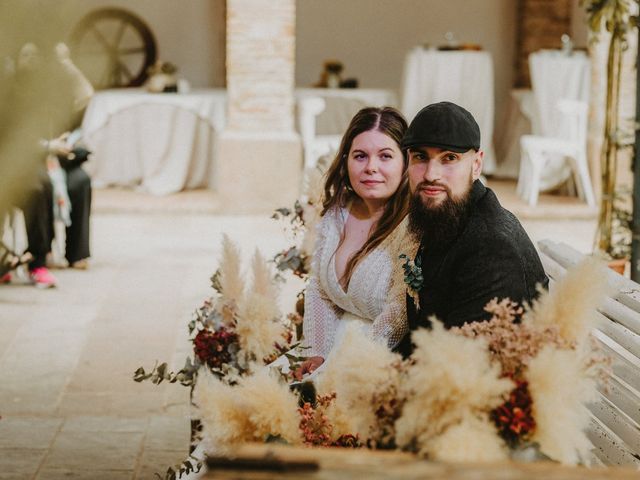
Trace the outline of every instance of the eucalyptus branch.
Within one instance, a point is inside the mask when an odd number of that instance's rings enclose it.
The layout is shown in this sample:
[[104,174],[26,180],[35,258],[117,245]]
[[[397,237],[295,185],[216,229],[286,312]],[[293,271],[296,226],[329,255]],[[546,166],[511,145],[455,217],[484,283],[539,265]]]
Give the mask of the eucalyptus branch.
[[192,386],[194,383],[198,366],[191,362],[191,358],[187,357],[184,367],[177,372],[168,371],[168,366],[166,362],[160,364],[156,363],[150,372],[146,372],[144,368],[140,367],[134,372],[133,379],[137,382],[141,382],[149,380],[154,384],[158,385],[164,381],[171,383],[179,383],[185,386]]

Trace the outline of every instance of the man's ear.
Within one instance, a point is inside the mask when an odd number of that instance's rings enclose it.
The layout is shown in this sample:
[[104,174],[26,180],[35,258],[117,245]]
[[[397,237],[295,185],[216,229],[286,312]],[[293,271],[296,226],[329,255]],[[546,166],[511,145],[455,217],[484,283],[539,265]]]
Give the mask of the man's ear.
[[483,163],[483,159],[484,153],[482,150],[478,150],[475,155],[473,162],[472,168],[473,180],[477,180],[481,175]]

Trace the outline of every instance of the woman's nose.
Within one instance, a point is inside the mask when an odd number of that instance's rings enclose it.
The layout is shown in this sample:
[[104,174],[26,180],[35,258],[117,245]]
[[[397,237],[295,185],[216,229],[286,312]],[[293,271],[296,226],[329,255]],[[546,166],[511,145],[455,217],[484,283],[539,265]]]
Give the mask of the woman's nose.
[[376,158],[374,157],[370,157],[367,162],[365,169],[366,173],[374,173],[378,171],[378,163]]

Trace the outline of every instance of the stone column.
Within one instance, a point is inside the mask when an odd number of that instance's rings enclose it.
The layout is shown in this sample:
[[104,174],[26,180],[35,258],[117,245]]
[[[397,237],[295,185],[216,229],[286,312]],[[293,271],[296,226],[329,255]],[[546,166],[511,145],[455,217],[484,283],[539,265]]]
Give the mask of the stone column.
[[300,139],[294,129],[295,0],[227,0],[227,37],[226,46],[227,96],[227,126],[218,142],[216,176],[216,185],[220,198],[222,211],[237,213],[271,212],[277,207],[290,205],[299,194],[302,171],[302,155]]

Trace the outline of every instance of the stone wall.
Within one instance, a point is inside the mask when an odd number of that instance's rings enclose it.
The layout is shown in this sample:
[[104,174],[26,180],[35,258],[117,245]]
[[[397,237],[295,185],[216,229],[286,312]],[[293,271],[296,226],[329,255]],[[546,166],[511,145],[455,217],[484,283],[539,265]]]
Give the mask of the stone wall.
[[571,33],[571,20],[574,7],[572,0],[518,0],[517,23],[517,40],[515,87],[530,87],[528,60],[529,54],[541,49],[557,49],[561,47],[561,35]]

